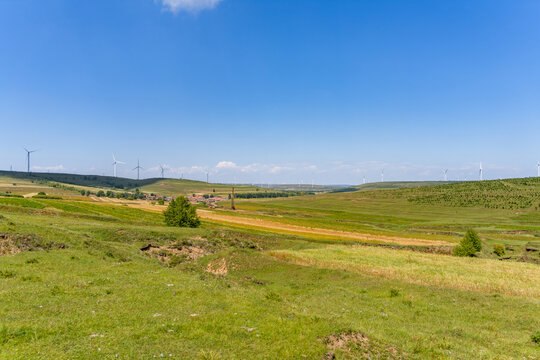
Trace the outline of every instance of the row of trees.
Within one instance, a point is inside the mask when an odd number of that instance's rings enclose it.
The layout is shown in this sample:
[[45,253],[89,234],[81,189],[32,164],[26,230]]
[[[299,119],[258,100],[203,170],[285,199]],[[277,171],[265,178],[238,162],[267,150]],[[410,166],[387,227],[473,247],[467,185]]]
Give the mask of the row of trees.
[[105,192],[104,190],[100,190],[95,193],[89,190],[80,190],[81,196],[87,196],[94,195],[98,197],[103,197],[123,199],[133,200],[138,199],[145,199],[146,195],[137,188],[134,193],[124,192],[116,192],[109,190]]

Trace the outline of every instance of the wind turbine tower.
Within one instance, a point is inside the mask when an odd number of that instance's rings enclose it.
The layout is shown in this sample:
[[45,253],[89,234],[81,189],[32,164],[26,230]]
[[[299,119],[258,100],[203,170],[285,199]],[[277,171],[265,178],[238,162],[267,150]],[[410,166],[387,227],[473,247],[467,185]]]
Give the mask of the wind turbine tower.
[[29,175],[30,171],[30,154],[37,151],[38,150],[31,150],[31,151],[25,148],[24,149],[27,153],[27,171]]
[[482,181],[483,181],[483,170],[482,163],[480,163],[479,174],[479,180]]
[[381,182],[384,182],[384,167],[381,171]]
[[540,177],[540,162],[537,162],[537,176]]
[[117,175],[117,165],[120,164],[125,164],[125,162],[120,161],[116,160],[116,159],[113,153],[112,158],[113,156],[113,174],[116,179]]
[[445,169],[444,172],[444,181],[447,182],[447,177],[448,169]]
[[160,168],[161,173],[161,177],[164,178],[164,174],[165,170],[164,166],[160,164],[159,166]]
[[364,175],[363,180],[363,184],[366,184],[366,178]]
[[139,159],[138,158],[137,166],[131,170],[137,170],[137,180],[140,180],[140,170],[144,168],[140,167]]

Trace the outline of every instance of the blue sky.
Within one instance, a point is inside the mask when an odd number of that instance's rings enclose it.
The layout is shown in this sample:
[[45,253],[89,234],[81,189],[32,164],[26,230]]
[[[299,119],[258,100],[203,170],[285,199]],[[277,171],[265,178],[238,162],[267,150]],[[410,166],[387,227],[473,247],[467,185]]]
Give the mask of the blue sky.
[[118,168],[119,176],[135,177],[133,168],[140,157],[144,177],[158,176],[158,163],[166,164],[168,176],[204,179],[208,170],[211,180],[224,182],[357,183],[379,180],[383,167],[386,180],[440,180],[446,167],[450,179],[477,179],[479,162],[483,162],[485,178],[535,176],[540,153],[540,1],[478,1],[160,0],[0,0],[0,169],[25,169],[24,147],[41,149],[32,158],[33,170],[105,174],[112,174],[112,153],[128,164]]

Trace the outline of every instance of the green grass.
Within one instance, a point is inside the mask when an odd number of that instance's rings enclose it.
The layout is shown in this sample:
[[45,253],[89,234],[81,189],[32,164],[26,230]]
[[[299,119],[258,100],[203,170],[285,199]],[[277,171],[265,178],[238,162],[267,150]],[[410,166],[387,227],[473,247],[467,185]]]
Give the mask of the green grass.
[[[227,195],[231,193],[233,185],[227,184],[217,184],[191,180],[167,179],[160,179],[152,183],[141,187],[140,188],[143,192],[170,195],[177,195],[181,194],[185,195],[198,194],[216,194]],[[235,189],[235,192],[248,192],[265,191],[254,186],[248,185],[234,185]]]
[[[33,173],[0,171],[0,192],[10,191],[16,194],[26,194],[35,192],[44,191],[49,195],[63,195],[74,196],[79,195],[79,190],[89,190],[95,193],[100,190],[133,191],[137,188],[144,192],[170,196],[198,194],[216,194],[227,195],[231,193],[233,184],[216,184],[184,179],[154,178],[139,180],[118,177],[91,175],[86,175],[55,173]],[[267,191],[258,187],[249,185],[235,185],[235,191],[240,193],[246,192]],[[52,187],[57,184],[58,188]]]
[[293,198],[265,200],[237,200],[236,205],[241,212],[227,212],[228,215],[246,216],[295,225],[377,234],[445,240],[455,242],[459,240],[467,228],[475,228],[488,243],[504,243],[517,245],[540,238],[540,211],[536,208],[540,198],[540,178],[493,181],[460,183],[414,188],[371,190],[326,194]]
[[[0,359],[83,359],[108,358],[131,359],[161,357],[184,359],[321,359],[330,351],[339,359],[356,359],[379,353],[385,358],[436,359],[536,359],[540,348],[531,339],[540,328],[538,286],[534,280],[540,276],[538,265],[484,259],[462,258],[389,249],[353,246],[293,236],[285,236],[250,230],[238,230],[206,223],[199,230],[164,227],[161,215],[125,207],[79,201],[34,200],[0,205],[0,242],[11,236],[17,236],[17,241],[32,240],[32,250],[0,257]],[[196,260],[183,260],[172,268],[139,249],[149,244],[166,247],[197,246],[207,254]],[[331,346],[331,338],[360,334],[370,340],[335,348]],[[228,273],[216,276],[206,271],[208,266],[223,261],[227,264]],[[40,204],[44,208],[23,207],[26,202]]]

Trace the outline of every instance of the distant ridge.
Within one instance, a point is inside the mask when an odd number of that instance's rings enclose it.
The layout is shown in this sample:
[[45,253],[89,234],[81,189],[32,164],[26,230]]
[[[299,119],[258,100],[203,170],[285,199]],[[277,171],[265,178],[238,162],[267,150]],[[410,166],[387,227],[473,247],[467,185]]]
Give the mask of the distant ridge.
[[[0,176],[5,176],[18,179],[35,180],[44,180],[73,185],[92,187],[99,187],[123,189],[130,189],[150,185],[162,180],[162,178],[151,178],[140,180],[118,177],[94,175],[69,174],[65,173],[53,173],[31,172],[29,175],[27,172],[7,171],[0,170]],[[185,180],[187,181],[200,182],[191,180]]]

